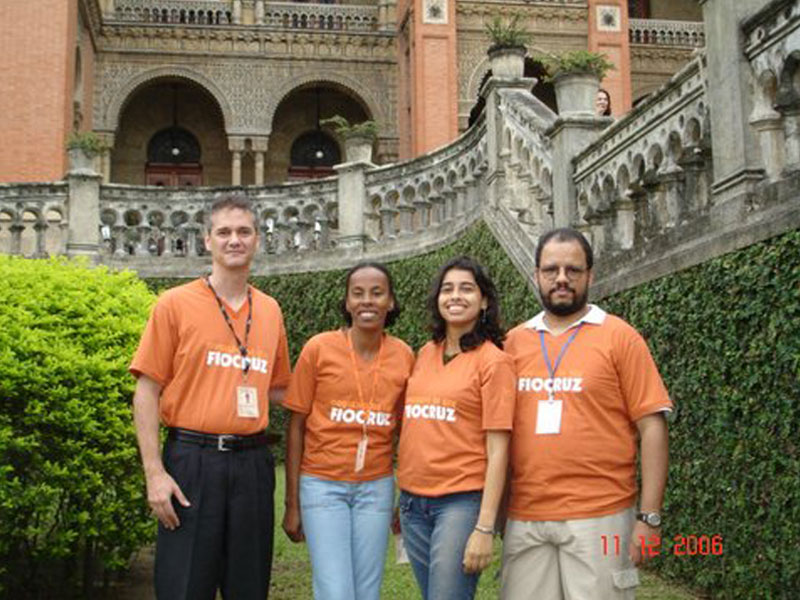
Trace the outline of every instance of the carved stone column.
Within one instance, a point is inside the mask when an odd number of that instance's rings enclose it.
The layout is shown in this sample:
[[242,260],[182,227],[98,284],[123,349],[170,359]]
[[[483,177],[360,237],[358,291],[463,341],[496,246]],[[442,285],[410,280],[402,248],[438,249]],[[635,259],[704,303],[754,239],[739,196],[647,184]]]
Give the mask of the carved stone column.
[[750,123],[757,132],[761,151],[762,163],[769,179],[774,180],[780,178],[784,165],[785,158],[784,153],[784,137],[782,116],[778,111],[770,110],[758,115],[751,116]]
[[268,136],[253,138],[252,141],[252,149],[254,153],[254,166],[255,170],[254,181],[255,185],[263,186],[265,181],[265,163],[266,153],[268,149]]
[[624,250],[630,249],[634,246],[635,236],[635,220],[636,216],[635,209],[635,200],[631,190],[626,190],[623,196],[616,204],[616,240],[620,248]]
[[414,206],[406,202],[404,198],[398,204],[397,210],[399,213],[399,235],[403,237],[411,236],[414,230],[414,225],[413,221],[414,217]]
[[36,239],[34,258],[44,258],[48,256],[46,249],[46,232],[48,228],[47,224],[43,222],[38,222],[33,225]]
[[265,7],[264,0],[256,0],[254,10],[254,19],[256,25],[263,25],[265,16]]
[[229,148],[232,154],[231,157],[232,161],[231,166],[231,182],[233,186],[241,186],[241,165],[242,155],[245,149],[245,141],[243,137],[237,136],[229,136],[228,140]]
[[241,24],[242,20],[242,0],[233,0],[232,7],[232,16],[233,24]]
[[25,228],[22,224],[16,223],[10,226],[9,229],[11,235],[10,246],[10,254],[15,255],[21,255],[21,240],[22,232]]
[[113,256],[116,258],[123,258],[127,255],[125,249],[125,238],[129,228],[125,225],[115,225],[112,230],[114,237],[114,249]]
[[784,112],[785,126],[785,167],[790,170],[794,170],[800,168],[800,107],[793,107],[792,109],[788,109]]

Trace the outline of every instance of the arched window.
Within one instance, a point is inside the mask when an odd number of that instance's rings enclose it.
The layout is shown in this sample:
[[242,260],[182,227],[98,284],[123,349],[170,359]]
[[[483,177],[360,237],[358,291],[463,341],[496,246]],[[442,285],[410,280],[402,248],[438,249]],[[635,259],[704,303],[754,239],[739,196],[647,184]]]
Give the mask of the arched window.
[[296,178],[309,178],[330,176],[334,173],[332,166],[341,163],[341,155],[339,147],[335,140],[321,130],[314,130],[301,135],[293,142],[290,152],[290,161],[289,176]]
[[189,131],[177,126],[173,126],[155,133],[149,142],[147,154],[148,160],[145,170],[145,181],[147,185],[164,186],[168,187],[177,186],[193,186],[202,185],[201,147],[196,137]]
[[201,149],[197,139],[192,133],[180,127],[174,126],[157,132],[151,139],[148,146],[148,162],[152,163],[169,164],[200,163]]

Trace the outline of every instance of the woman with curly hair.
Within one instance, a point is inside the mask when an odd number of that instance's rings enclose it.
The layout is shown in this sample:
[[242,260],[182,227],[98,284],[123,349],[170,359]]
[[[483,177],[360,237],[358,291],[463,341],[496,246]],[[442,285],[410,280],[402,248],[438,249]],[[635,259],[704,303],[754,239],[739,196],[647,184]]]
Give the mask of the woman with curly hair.
[[398,474],[400,518],[405,546],[424,600],[467,600],[474,597],[480,572],[491,562],[495,519],[504,486],[515,399],[515,373],[512,359],[502,351],[504,333],[499,323],[499,304],[494,284],[479,264],[468,257],[458,257],[446,263],[435,278],[428,300],[432,321],[432,339],[420,350],[407,387],[398,455]]

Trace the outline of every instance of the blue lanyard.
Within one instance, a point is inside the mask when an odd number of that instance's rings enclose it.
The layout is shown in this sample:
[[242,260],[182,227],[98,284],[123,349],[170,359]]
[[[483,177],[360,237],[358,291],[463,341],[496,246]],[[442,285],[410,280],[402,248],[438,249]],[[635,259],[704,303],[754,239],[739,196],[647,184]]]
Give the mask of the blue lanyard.
[[[553,381],[557,370],[560,365],[562,360],[565,355],[568,348],[579,332],[584,323],[582,321],[575,329],[561,349],[558,355],[554,367],[551,363],[544,340],[544,332],[540,330],[539,335],[540,343],[545,362],[548,370],[549,378]],[[553,396],[552,387],[548,395],[552,401]]]

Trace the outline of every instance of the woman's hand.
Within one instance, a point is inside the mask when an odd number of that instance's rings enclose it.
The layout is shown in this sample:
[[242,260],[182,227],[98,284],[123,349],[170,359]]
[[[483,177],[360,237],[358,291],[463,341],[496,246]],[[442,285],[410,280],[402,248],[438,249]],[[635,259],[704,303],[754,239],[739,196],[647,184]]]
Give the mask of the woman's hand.
[[291,541],[296,543],[305,541],[305,537],[303,531],[299,507],[294,506],[294,507],[287,506],[285,512],[283,522],[283,529]]
[[491,563],[493,551],[493,536],[489,534],[474,530],[471,534],[466,545],[463,563],[465,573],[477,573],[482,571]]

